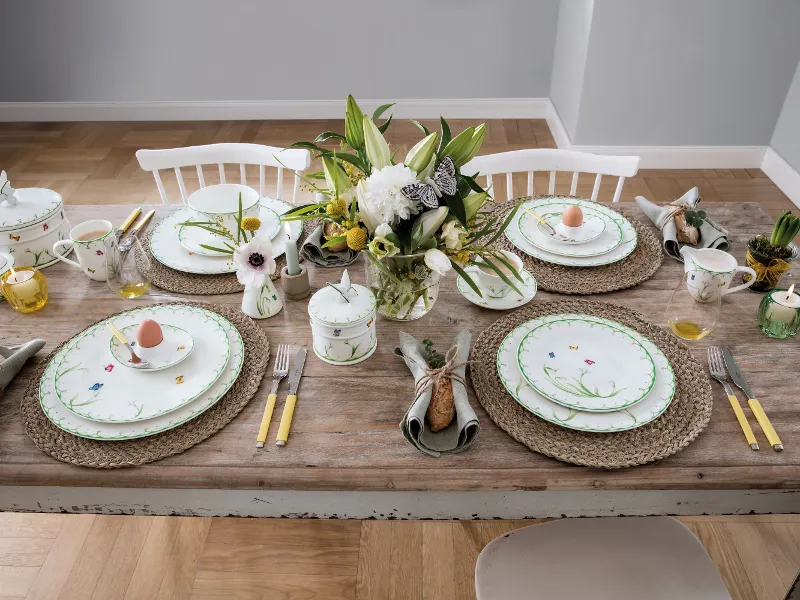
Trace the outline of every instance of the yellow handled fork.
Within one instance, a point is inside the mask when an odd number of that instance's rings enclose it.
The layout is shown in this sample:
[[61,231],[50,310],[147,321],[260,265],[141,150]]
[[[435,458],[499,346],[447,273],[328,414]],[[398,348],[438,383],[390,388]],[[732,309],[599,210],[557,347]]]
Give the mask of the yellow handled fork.
[[289,346],[285,344],[281,344],[278,348],[276,355],[273,371],[273,381],[271,391],[268,397],[262,419],[257,439],[256,446],[260,448],[265,445],[272,416],[276,403],[278,386],[281,380],[288,375],[289,359]]

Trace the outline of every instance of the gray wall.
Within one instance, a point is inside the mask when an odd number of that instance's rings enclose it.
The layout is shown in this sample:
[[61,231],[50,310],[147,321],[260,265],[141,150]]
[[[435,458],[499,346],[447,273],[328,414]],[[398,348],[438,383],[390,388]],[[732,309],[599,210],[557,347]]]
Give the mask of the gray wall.
[[247,0],[1,0],[0,11],[3,33],[0,39],[0,70],[4,78],[0,101],[157,101],[339,99],[351,93],[362,99],[438,98],[547,97],[549,90],[559,0],[451,0],[310,0],[282,2]]
[[787,161],[795,170],[800,171],[800,63],[799,63],[776,126],[770,143],[771,147]]
[[795,0],[601,0],[595,3],[577,126],[572,141],[577,144],[629,145],[768,145],[800,55],[800,2]]
[[569,136],[573,139],[577,127],[592,20],[594,0],[563,0],[560,5],[558,18],[557,33],[550,90],[550,97]]

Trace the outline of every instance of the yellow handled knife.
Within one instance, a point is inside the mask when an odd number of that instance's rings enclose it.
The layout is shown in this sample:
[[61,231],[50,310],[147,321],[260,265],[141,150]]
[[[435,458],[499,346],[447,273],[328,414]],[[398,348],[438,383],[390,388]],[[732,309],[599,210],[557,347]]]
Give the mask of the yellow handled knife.
[[289,395],[286,400],[282,415],[276,442],[276,446],[285,446],[288,437],[292,419],[297,399],[297,393],[304,365],[306,359],[307,351],[305,347],[301,347],[295,355],[289,377]]
[[768,441],[775,451],[782,451],[784,448],[782,443],[761,405],[747,385],[745,380],[734,359],[728,348],[724,346],[723,351],[724,359],[728,370],[735,385],[741,389],[748,397],[748,403]]

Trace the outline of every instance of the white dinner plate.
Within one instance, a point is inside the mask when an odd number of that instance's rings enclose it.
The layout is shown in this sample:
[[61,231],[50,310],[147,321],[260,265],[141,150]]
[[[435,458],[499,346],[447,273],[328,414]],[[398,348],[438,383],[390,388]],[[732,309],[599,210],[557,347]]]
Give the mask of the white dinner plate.
[[[670,363],[661,350],[647,338],[623,325],[606,319],[585,315],[561,314],[541,317],[523,324],[511,331],[500,344],[497,357],[498,375],[509,394],[524,408],[542,419],[567,428],[590,432],[617,432],[637,428],[658,418],[668,407],[675,393],[675,377]],[[565,407],[553,402],[542,396],[527,384],[521,373],[517,363],[517,352],[520,342],[529,331],[541,324],[565,317],[579,317],[610,325],[633,336],[639,336],[638,340],[653,358],[656,368],[656,379],[653,388],[644,400],[626,409],[612,412],[588,412]]]
[[[178,238],[181,245],[190,252],[204,256],[226,257],[227,254],[203,247],[202,245],[225,248],[225,243],[231,243],[229,239],[199,227],[191,226],[183,226],[178,228]],[[259,234],[271,240],[281,231],[281,225],[280,216],[273,210],[262,205],[260,212],[261,225],[258,231]],[[188,219],[192,221],[199,221],[196,215]]]
[[[591,267],[614,263],[625,258],[636,249],[638,235],[634,227],[624,216],[598,203],[565,197],[546,197],[527,201],[522,204],[516,216],[509,224],[504,234],[515,247],[527,254],[541,260],[561,265],[579,267]],[[584,209],[594,210],[608,217],[621,227],[623,238],[622,243],[611,251],[595,257],[564,257],[538,248],[526,240],[519,229],[519,214],[526,214],[523,208],[527,207],[537,212],[546,210],[552,203],[556,203],[563,207],[568,204],[575,204]]]
[[[184,272],[198,274],[222,274],[235,272],[232,257],[221,256],[215,257],[198,255],[191,252],[182,247],[178,238],[179,223],[183,222],[197,214],[187,208],[176,212],[160,221],[153,229],[150,239],[150,248],[153,255],[159,262],[171,268]],[[294,207],[290,203],[267,197],[261,197],[261,207],[268,209],[280,215]],[[282,230],[272,239],[273,257],[276,259],[284,253],[287,234]],[[298,221],[290,221],[290,228],[293,239],[297,240],[302,230],[302,223]]]
[[[560,256],[569,257],[589,257],[598,256],[611,251],[622,243],[623,238],[621,226],[610,218],[597,211],[583,210],[586,218],[584,225],[600,233],[592,239],[578,244],[569,244],[541,231],[544,227],[529,213],[523,212],[519,219],[519,229],[524,238],[533,246]],[[541,216],[551,223],[560,221],[560,217],[566,204],[562,205],[556,204],[550,206]]]
[[[172,411],[192,401],[206,392],[221,375],[228,362],[230,347],[226,333],[213,312],[191,305],[157,305],[137,308],[115,316],[96,324],[73,338],[65,345],[62,359],[57,364],[54,378],[56,395],[68,410],[88,420],[111,423],[128,423],[146,420]],[[195,340],[195,349],[177,368],[148,373],[120,366],[113,357],[110,348],[110,339],[113,335],[105,323],[112,322],[120,329],[138,325],[144,318],[172,325],[191,332]]]
[[570,317],[541,324],[527,333],[518,348],[518,363],[524,378],[538,393],[561,405],[583,411],[603,412],[621,410],[639,402],[647,396],[655,382],[655,365],[649,354],[638,340],[615,327],[580,317]]
[[244,346],[242,338],[235,326],[228,320],[218,315],[214,314],[227,335],[231,350],[228,362],[222,374],[206,392],[193,401],[171,412],[143,421],[122,424],[114,423],[104,423],[87,420],[67,410],[57,397],[55,391],[54,377],[56,367],[64,355],[65,348],[60,349],[48,364],[41,379],[39,389],[40,403],[45,414],[56,426],[67,432],[80,437],[109,441],[114,441],[139,438],[153,435],[178,426],[196,417],[214,405],[230,388],[239,376],[244,360]]

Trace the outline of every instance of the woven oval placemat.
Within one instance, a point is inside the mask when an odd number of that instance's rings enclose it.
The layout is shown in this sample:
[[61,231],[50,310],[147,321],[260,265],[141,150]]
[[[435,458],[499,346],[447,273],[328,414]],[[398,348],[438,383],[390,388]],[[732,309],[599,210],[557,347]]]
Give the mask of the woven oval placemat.
[[[611,469],[640,465],[665,458],[681,450],[694,440],[708,424],[712,409],[712,390],[704,369],[684,345],[668,332],[645,321],[641,315],[625,307],[610,303],[571,299],[529,305],[499,319],[480,334],[473,346],[470,358],[470,376],[478,399],[492,420],[512,437],[534,451],[573,464]],[[653,421],[630,431],[610,433],[592,433],[564,428],[539,418],[526,410],[507,393],[497,373],[496,361],[498,348],[504,337],[519,325],[534,318],[560,313],[577,313],[602,317],[622,323],[644,335],[662,350],[672,365],[676,378],[675,397],[666,412]]]
[[[558,265],[537,259],[517,249],[503,234],[494,244],[519,256],[522,260],[526,269],[534,276],[540,289],[565,294],[585,295],[608,292],[632,287],[648,279],[655,274],[664,259],[661,242],[656,234],[650,228],[631,216],[630,210],[604,206],[624,215],[637,231],[638,237],[637,247],[628,257],[612,264],[595,267],[570,267]],[[517,202],[540,198],[550,198],[554,196],[536,196],[503,203],[492,211],[492,216],[499,216],[498,223],[502,220]]]
[[[225,294],[242,292],[244,288],[238,281],[235,273],[212,275],[185,273],[171,268],[159,262],[153,255],[150,249],[150,240],[152,229],[141,238],[142,246],[150,264],[148,269],[140,255],[135,256],[137,268],[142,274],[151,279],[152,284],[159,288],[172,292],[193,295],[204,295]],[[304,222],[302,231],[297,243],[299,249],[308,236],[316,226],[317,220]],[[273,281],[279,279],[281,270],[286,263],[285,254],[276,260],[276,272],[270,276]],[[300,255],[300,263],[304,259]]]
[[81,466],[96,468],[116,468],[140,465],[162,459],[183,452],[213,435],[233,419],[247,404],[257,391],[267,367],[269,356],[269,343],[263,330],[240,311],[216,305],[197,303],[175,303],[162,304],[190,304],[204,308],[225,317],[234,324],[240,333],[244,342],[244,361],[239,377],[227,393],[213,406],[197,417],[180,426],[149,437],[120,441],[102,441],[78,437],[59,429],[45,416],[39,401],[39,384],[45,368],[54,355],[68,340],[60,345],[37,367],[23,396],[20,411],[27,433],[42,451],[61,461]]

